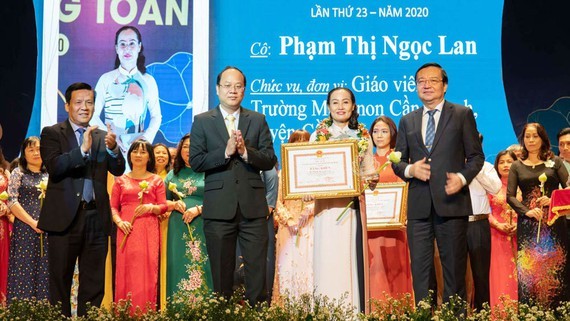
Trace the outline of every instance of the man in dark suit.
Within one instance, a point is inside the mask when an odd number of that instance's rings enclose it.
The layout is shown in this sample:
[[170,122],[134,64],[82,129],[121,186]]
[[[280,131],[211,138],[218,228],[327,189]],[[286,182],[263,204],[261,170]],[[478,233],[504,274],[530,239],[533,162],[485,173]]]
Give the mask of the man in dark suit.
[[429,63],[420,67],[415,75],[418,95],[424,106],[406,115],[400,121],[395,150],[402,152],[401,163],[391,165],[398,176],[409,182],[408,199],[408,217],[407,232],[410,251],[414,292],[416,302],[428,297],[430,286],[435,283],[433,270],[434,238],[436,238],[443,268],[444,280],[444,301],[456,294],[466,300],[465,278],[467,255],[467,244],[466,237],[468,218],[472,211],[468,185],[482,168],[484,158],[473,113],[469,108],[448,102],[444,98],[448,84],[447,74],[439,64]]
[[252,306],[267,299],[265,282],[268,235],[267,225],[268,207],[265,196],[265,186],[259,171],[273,169],[276,162],[270,131],[264,116],[241,106],[244,95],[246,80],[242,72],[234,67],[227,67],[218,75],[216,91],[220,102],[218,107],[195,117],[191,133],[190,164],[194,171],[205,172],[205,182],[203,214],[206,243],[213,277],[214,291],[227,296],[232,296],[233,276],[235,265],[236,243],[238,239],[245,266],[245,295]]
[[104,294],[105,262],[107,251],[107,242],[111,227],[111,215],[107,185],[107,171],[116,176],[121,175],[125,169],[124,159],[117,146],[115,134],[110,131],[106,132],[94,126],[88,126],[94,112],[94,92],[91,86],[85,83],[74,83],[67,88],[65,95],[66,101],[65,108],[68,113],[68,119],[52,126],[43,128],[41,135],[41,156],[49,174],[49,180],[44,203],[40,214],[38,229],[48,232],[49,252],[49,297],[52,304],[61,302],[63,315],[71,316],[70,298],[72,278],[76,260],[79,259],[79,287],[77,312],[79,316],[86,314],[86,303],[90,302],[92,306],[100,306]]

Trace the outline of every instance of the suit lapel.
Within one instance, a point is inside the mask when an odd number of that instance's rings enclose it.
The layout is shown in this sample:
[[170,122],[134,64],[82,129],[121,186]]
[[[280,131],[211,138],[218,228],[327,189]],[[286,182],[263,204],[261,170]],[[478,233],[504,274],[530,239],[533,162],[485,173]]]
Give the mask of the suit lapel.
[[245,140],[246,134],[247,136],[247,131],[249,127],[251,119],[250,120],[250,115],[249,111],[245,109],[240,107],[240,116],[238,125],[238,129],[241,131],[242,136]]
[[439,140],[443,134],[445,128],[448,124],[453,112],[453,108],[451,104],[446,101],[445,102],[442,108],[442,112],[436,131],[434,139],[434,142],[431,150],[433,151],[436,147]]
[[92,137],[93,141],[90,152],[91,158],[96,160],[99,154],[99,153],[100,148],[102,140],[104,143],[104,138],[103,131],[97,129],[93,131],[93,135]]
[[424,108],[423,107],[421,108],[416,110],[413,119],[414,124],[413,124],[416,133],[416,139],[418,144],[422,149],[426,155],[430,154],[426,147],[424,141],[422,134],[422,121]]
[[[65,152],[69,152],[75,148],[79,148],[78,141],[72,126],[71,125],[69,119],[68,120],[62,123],[61,127],[62,133],[65,137],[66,138],[68,143],[67,150],[65,150]],[[83,189],[83,184],[82,180],[74,179],[72,179],[72,183],[76,192],[81,192]]]
[[221,136],[223,140],[227,142],[229,138],[229,136],[225,121],[220,110],[221,107],[218,104],[218,106],[215,110],[212,115],[213,119],[213,122],[216,129]]
[[68,149],[65,151],[69,151],[76,147],[79,147],[77,140],[77,138],[73,129],[69,122],[69,120],[66,121],[61,123],[61,127],[62,133],[66,139],[68,143]]

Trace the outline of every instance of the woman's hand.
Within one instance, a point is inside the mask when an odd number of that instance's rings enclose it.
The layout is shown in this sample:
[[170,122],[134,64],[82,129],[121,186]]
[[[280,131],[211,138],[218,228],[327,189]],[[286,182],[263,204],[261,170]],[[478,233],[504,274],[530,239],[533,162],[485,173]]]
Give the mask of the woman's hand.
[[0,201],[0,217],[7,215],[10,211],[7,205],[2,201]]
[[534,218],[538,221],[542,219],[543,213],[543,211],[539,208],[534,208],[525,213],[526,216],[529,217]]
[[369,189],[372,191],[375,189],[379,181],[379,176],[380,175],[376,174],[367,178],[366,177],[366,182],[365,182]]
[[161,222],[167,220],[168,220],[169,217],[171,213],[172,212],[168,211],[164,213],[165,214],[158,215],[159,222]]
[[315,199],[314,195],[305,195],[302,197],[302,201],[305,202],[310,202],[315,200]]
[[199,208],[196,206],[186,210],[183,214],[183,221],[188,224],[188,223],[192,222],[194,218],[195,218],[201,214]]
[[538,198],[537,197],[536,202],[537,206],[542,207],[546,207],[550,206],[550,198],[546,196],[542,196]]
[[140,205],[135,208],[134,214],[135,212],[135,217],[138,217],[144,214],[149,213],[153,213],[154,205],[152,204],[142,204]]
[[299,231],[299,225],[295,223],[294,224],[292,220],[291,221],[287,223],[287,227],[290,234],[291,235],[297,235]]
[[30,226],[36,233],[41,234],[44,232],[38,228],[37,227],[38,222],[37,220],[33,220],[31,225]]
[[495,228],[500,231],[508,235],[513,235],[516,231],[516,224],[511,224],[504,222],[506,223],[496,223]]
[[185,213],[186,209],[186,204],[181,200],[177,200],[174,205],[173,210],[175,210],[181,213]]
[[298,230],[299,229],[303,229],[301,228],[305,227],[309,220],[310,216],[312,216],[312,211],[310,207],[305,207],[302,212],[297,223]]
[[130,234],[130,231],[131,233],[133,227],[132,226],[129,221],[121,221],[117,223],[117,227],[126,235]]
[[508,234],[511,236],[516,235],[517,229],[517,224],[515,223],[511,223],[513,224],[509,224],[509,230]]

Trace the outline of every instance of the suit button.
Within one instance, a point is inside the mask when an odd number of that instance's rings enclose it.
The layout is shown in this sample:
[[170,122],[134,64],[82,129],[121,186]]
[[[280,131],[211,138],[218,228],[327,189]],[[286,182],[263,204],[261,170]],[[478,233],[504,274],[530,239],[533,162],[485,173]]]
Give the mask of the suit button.
[[236,179],[235,183],[236,181],[236,184],[239,184],[239,180]]
[[80,197],[80,193],[77,193],[76,196],[79,197]]

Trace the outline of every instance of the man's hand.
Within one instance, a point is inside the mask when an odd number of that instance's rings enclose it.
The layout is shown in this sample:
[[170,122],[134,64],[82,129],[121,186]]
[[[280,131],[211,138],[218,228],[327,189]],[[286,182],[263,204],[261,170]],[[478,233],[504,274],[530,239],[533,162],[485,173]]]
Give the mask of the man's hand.
[[447,179],[445,189],[447,195],[452,195],[460,191],[463,186],[463,183],[461,179],[458,174],[454,173],[446,173],[447,177]]
[[418,161],[411,165],[410,171],[409,175],[410,174],[415,178],[419,179],[425,182],[425,181],[429,180],[431,174],[430,170],[430,166],[427,162],[426,164],[426,159],[424,156],[424,158]]
[[234,155],[237,149],[236,135],[236,131],[234,130],[232,130],[232,134],[231,134],[226,146],[225,154],[228,156]]
[[105,143],[106,147],[110,150],[114,150],[115,149],[117,145],[116,138],[116,134],[112,131],[111,126],[110,124],[107,124],[107,133],[105,137]]
[[89,153],[90,150],[92,145],[92,138],[91,134],[93,130],[97,129],[99,127],[96,125],[94,126],[88,126],[83,135],[83,141],[81,145],[81,149],[85,154]]
[[246,150],[245,143],[243,139],[242,134],[240,130],[236,130],[235,132],[236,136],[236,149],[240,156],[243,156]]

